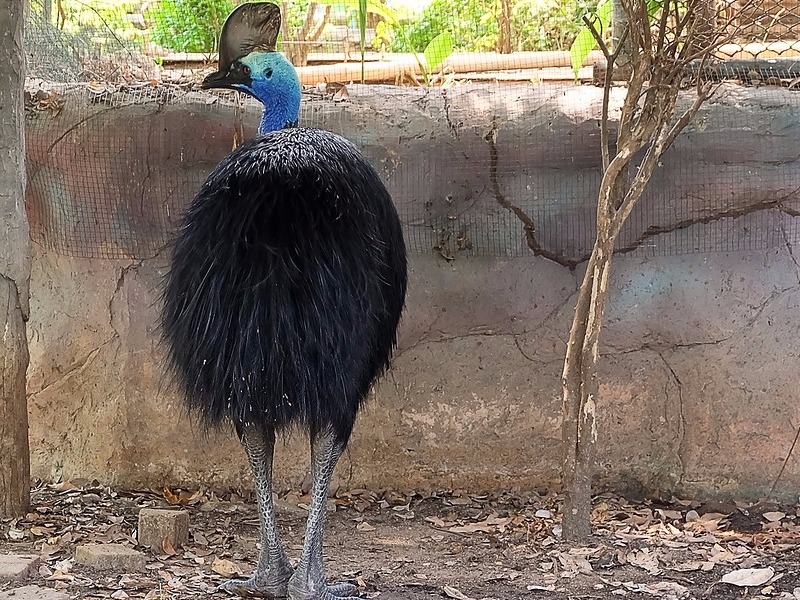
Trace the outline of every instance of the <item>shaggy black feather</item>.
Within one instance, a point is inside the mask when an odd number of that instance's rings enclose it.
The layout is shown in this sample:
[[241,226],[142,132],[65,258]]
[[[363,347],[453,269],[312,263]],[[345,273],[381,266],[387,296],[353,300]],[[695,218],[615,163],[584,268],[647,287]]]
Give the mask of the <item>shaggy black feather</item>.
[[281,429],[293,424],[305,425],[314,433],[330,426],[342,443],[348,440],[358,411],[373,381],[387,368],[396,340],[396,330],[405,298],[407,275],[405,248],[400,223],[391,198],[375,171],[351,143],[332,133],[314,129],[294,128],[272,132],[243,144],[219,164],[190,205],[173,251],[172,262],[163,290],[162,334],[166,340],[169,365],[184,390],[189,404],[211,426],[230,418],[239,432],[248,422]]

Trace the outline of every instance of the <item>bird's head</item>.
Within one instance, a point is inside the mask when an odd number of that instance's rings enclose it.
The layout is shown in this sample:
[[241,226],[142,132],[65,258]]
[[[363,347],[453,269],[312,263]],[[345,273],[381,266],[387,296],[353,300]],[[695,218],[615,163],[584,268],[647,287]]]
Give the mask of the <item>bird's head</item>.
[[296,124],[298,120],[301,95],[301,88],[297,72],[289,61],[275,50],[281,22],[280,8],[273,2],[245,2],[232,11],[223,25],[219,41],[218,69],[203,80],[201,88],[224,88],[242,91],[258,99],[264,106],[264,113],[258,132],[262,134]]
[[298,122],[301,97],[301,85],[295,68],[283,55],[277,52],[254,51],[243,57],[232,62],[226,72],[211,73],[202,83],[202,88],[224,88],[242,91],[258,99],[265,106],[265,119],[269,118],[273,130]]

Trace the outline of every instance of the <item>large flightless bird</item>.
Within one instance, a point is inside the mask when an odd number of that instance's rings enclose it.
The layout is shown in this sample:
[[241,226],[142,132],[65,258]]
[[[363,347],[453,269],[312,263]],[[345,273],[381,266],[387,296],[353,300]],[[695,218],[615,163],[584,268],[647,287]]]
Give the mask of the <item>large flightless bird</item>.
[[[375,171],[352,143],[330,132],[297,127],[302,88],[293,65],[274,49],[280,24],[280,9],[272,3],[243,3],[228,16],[221,33],[218,71],[205,78],[202,87],[240,90],[260,100],[264,108],[258,136],[236,149],[215,168],[189,206],[174,246],[170,268],[164,284],[161,326],[167,349],[168,363],[189,403],[209,426],[231,420],[245,448],[255,479],[260,522],[260,553],[253,577],[226,582],[221,588],[233,594],[297,600],[335,600],[355,593],[355,587],[346,583],[326,585],[323,568],[322,545],[328,487],[335,466],[350,437],[356,416],[376,378],[388,367],[405,298],[407,278],[406,253],[399,219],[389,194]],[[276,433],[295,425],[310,433],[313,485],[304,546],[298,564],[293,568],[278,536],[271,490],[272,462]]]

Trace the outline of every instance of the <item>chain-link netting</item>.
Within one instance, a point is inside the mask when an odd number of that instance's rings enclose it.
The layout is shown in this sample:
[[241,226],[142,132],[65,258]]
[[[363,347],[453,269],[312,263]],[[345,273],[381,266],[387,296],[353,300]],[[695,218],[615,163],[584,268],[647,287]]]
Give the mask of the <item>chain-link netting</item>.
[[800,0],[760,0],[756,2],[745,0],[717,0],[719,3],[720,17],[726,19],[734,33],[732,42],[720,48],[720,56],[734,58],[767,58],[800,56]]
[[[569,51],[582,26],[581,14],[597,3],[578,0],[427,0],[423,4],[370,1],[362,66],[356,2],[283,4],[284,21],[280,49],[293,58],[305,88],[301,123],[343,133],[361,147],[387,183],[401,214],[410,251],[438,253],[449,260],[464,256],[518,256],[534,252],[571,267],[587,257],[594,237],[597,193],[601,177],[599,131],[602,90],[592,84],[595,55],[586,56],[576,78]],[[28,207],[33,238],[43,246],[68,255],[93,258],[149,258],[160,252],[173,234],[181,212],[214,166],[231,149],[237,127],[252,135],[260,118],[257,103],[231,93],[199,91],[198,80],[211,69],[218,30],[233,4],[228,0],[45,0],[31,5],[26,39],[29,77],[26,94],[29,184]],[[748,13],[734,2],[720,3],[715,17],[736,21],[735,60],[703,64],[707,77],[725,83],[664,157],[645,195],[621,235],[618,250],[624,253],[671,254],[768,248],[799,240],[796,217],[800,216],[800,98],[795,90],[799,78],[791,64],[747,61],[741,50],[754,44],[783,44],[791,55],[800,1],[764,2]],[[624,87],[615,87],[611,109],[622,101]]]

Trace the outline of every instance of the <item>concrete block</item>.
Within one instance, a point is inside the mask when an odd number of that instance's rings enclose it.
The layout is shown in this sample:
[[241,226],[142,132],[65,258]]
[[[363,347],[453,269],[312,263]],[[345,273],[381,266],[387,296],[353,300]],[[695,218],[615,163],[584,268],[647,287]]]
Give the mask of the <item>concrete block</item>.
[[21,581],[27,579],[33,570],[37,568],[41,560],[38,556],[33,555],[13,554],[0,554],[0,581]]
[[9,590],[0,593],[0,600],[69,600],[69,596],[65,593],[48,588],[31,585]]
[[161,548],[164,540],[168,539],[174,548],[178,548],[188,542],[189,528],[189,517],[186,511],[155,509],[146,508],[139,511],[138,540],[140,545],[151,547],[157,550]]
[[145,555],[127,546],[116,544],[87,544],[76,547],[75,558],[77,563],[99,570],[106,570],[120,572],[134,572],[143,570],[145,565]]

